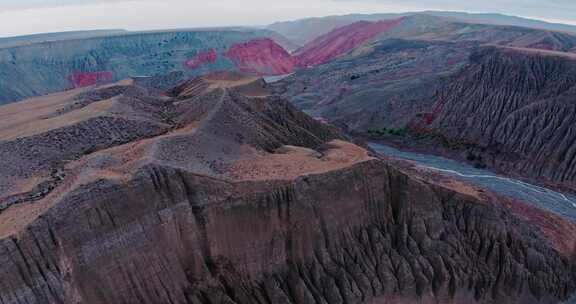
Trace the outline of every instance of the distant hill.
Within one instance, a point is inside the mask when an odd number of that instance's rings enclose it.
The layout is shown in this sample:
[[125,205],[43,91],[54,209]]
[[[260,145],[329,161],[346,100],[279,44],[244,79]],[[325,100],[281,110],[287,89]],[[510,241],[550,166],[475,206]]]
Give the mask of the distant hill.
[[290,45],[283,42],[288,41],[275,32],[268,30],[241,28],[206,28],[202,29],[170,30],[140,32],[108,32],[104,31],[46,34],[13,38],[0,41],[0,105],[29,97],[43,95],[62,90],[105,83],[138,76],[156,76],[177,72],[184,79],[216,70],[247,70],[263,75],[286,74],[292,70],[291,60],[275,61],[283,58],[278,55],[290,56],[283,48],[290,50]]
[[73,39],[81,39],[90,38],[113,35],[116,34],[126,33],[128,31],[121,29],[105,29],[101,30],[77,31],[64,32],[47,33],[1,38],[0,39],[0,48],[11,47],[19,46],[29,44]]
[[458,12],[438,11],[424,11],[422,12],[392,13],[382,14],[361,14],[339,15],[323,17],[302,19],[271,24],[268,28],[277,32],[290,39],[297,44],[303,45],[320,36],[336,28],[344,26],[360,21],[375,21],[391,19],[395,19],[403,17],[422,14],[454,19],[461,22],[500,25],[518,26],[545,30],[571,32],[576,34],[576,26],[572,25],[546,22],[538,20],[500,14],[487,14]]

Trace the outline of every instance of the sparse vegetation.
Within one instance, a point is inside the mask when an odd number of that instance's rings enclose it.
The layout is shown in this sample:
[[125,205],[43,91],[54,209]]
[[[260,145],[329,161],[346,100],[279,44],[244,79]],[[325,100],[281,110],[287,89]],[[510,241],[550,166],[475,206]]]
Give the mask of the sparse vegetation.
[[466,156],[466,160],[470,162],[474,162],[474,167],[478,169],[484,169],[487,167],[482,156],[473,152],[468,151]]
[[407,134],[407,130],[403,128],[384,128],[380,129],[371,129],[367,130],[368,135],[376,136],[380,137],[389,135],[396,136],[404,136]]
[[487,168],[487,165],[483,163],[478,162],[476,163],[475,163],[474,167],[477,169],[483,169]]

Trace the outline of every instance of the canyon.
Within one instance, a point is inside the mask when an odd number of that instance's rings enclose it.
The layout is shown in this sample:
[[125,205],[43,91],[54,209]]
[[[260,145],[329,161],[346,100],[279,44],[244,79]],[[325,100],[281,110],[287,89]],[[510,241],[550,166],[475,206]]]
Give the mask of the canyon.
[[[132,80],[63,92],[1,107],[0,153],[3,167],[0,193],[0,298],[3,303],[449,303],[557,303],[576,291],[576,224],[538,208],[448,178],[413,164],[377,156],[365,148],[348,142],[338,130],[305,115],[276,94],[258,77],[233,73],[217,73],[186,81],[158,96]],[[43,105],[34,112],[24,109]]]
[[[397,145],[447,156],[489,167],[497,171],[562,188],[575,189],[573,167],[572,101],[574,94],[574,66],[576,54],[571,53],[576,35],[521,28],[450,22],[431,16],[406,17],[395,26],[343,55],[322,65],[299,71],[275,84],[275,91],[312,116],[326,120],[354,133],[391,139]],[[421,31],[423,23],[429,27]],[[401,139],[393,134],[405,135]]]
[[299,108],[316,117],[324,117],[332,122],[353,130],[364,130],[385,128],[404,128],[413,120],[416,113],[425,112],[433,106],[435,90],[442,82],[443,78],[455,73],[467,63],[470,52],[479,45],[473,42],[414,41],[399,39],[387,39],[382,41],[375,42],[364,48],[331,62],[312,69],[303,70],[274,84],[276,91],[284,96]]
[[[576,214],[570,206],[555,206],[571,201],[576,184],[575,158],[576,35],[552,30],[556,25],[539,23],[539,29],[515,26],[530,21],[490,15],[459,15],[448,18],[436,13],[363,17],[358,15],[275,24],[264,29],[234,28],[133,32],[118,30],[75,32],[0,40],[0,304],[98,304],[102,303],[243,304],[360,303],[379,304],[546,304],[565,303],[576,295]],[[407,150],[446,156],[478,168],[435,156],[401,151],[376,142]],[[304,34],[298,22],[319,24]],[[495,22],[472,22],[473,17]]]

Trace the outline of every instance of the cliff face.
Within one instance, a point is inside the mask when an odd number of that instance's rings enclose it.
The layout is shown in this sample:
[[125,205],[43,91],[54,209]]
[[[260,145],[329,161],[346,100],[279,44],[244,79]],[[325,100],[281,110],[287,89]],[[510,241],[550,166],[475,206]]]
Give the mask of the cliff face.
[[[241,69],[224,55],[233,45],[259,38],[271,38],[282,43],[281,37],[271,31],[257,30],[243,30],[213,30],[135,33],[118,33],[107,36],[62,40],[0,48],[0,104],[72,88],[117,81],[128,77],[164,75],[173,72],[182,72],[188,77],[216,70],[230,70]],[[274,71],[275,62],[271,60],[267,72]],[[272,47],[281,47],[272,41]]]
[[473,198],[415,180],[377,161],[371,161],[341,170],[301,177],[290,181],[240,182],[231,183],[200,176],[169,167],[149,166],[135,172],[135,176],[122,184],[104,179],[80,186],[64,196],[54,207],[25,230],[2,241],[3,262],[0,268],[4,284],[0,295],[4,303],[339,303],[485,303],[556,303],[574,289],[574,267],[538,233],[496,204],[482,203]]
[[[13,117],[15,107],[39,105],[33,101],[0,108],[0,115],[12,118],[0,145],[17,145],[40,134],[69,147],[77,138],[52,134],[53,130],[76,130],[80,124],[91,124],[80,133],[89,139],[105,129],[84,116],[111,117],[133,123],[141,133],[129,132],[134,138],[121,137],[116,130],[94,147],[61,158],[62,162],[47,168],[31,168],[25,177],[3,170],[0,174],[14,184],[2,196],[54,178],[59,182],[38,197],[25,197],[0,211],[0,303],[416,303],[557,303],[576,290],[575,225],[548,213],[436,176],[410,165],[374,158],[366,150],[338,139],[338,134],[293,108],[287,102],[273,96],[256,80],[225,73],[189,81],[169,92],[170,97],[150,97],[145,90],[128,82],[100,88],[97,92],[82,89],[51,96],[38,117],[55,117],[74,114],[78,121],[61,126],[52,120],[41,128],[22,130],[20,126],[36,117]],[[41,159],[48,148],[38,145],[39,151],[23,160],[23,164]],[[44,174],[58,167],[60,174]],[[139,126],[145,122],[156,128]]]
[[576,179],[576,167],[574,163],[576,134],[574,130],[576,115],[574,100],[576,93],[576,56],[557,53],[545,53],[514,49],[485,49],[472,56],[472,63],[459,74],[447,85],[439,90],[428,129],[438,133],[455,143],[472,144],[474,150],[484,156],[488,164],[505,171],[518,172],[531,177],[542,178],[574,186]]

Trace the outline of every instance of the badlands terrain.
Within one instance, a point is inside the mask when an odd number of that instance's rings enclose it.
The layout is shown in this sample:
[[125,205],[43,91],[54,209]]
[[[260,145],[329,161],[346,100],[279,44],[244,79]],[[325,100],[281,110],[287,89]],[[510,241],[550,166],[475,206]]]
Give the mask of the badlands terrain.
[[[0,108],[3,121],[0,148],[3,171],[0,222],[2,287],[0,294],[3,303],[418,303],[422,301],[449,303],[555,303],[566,298],[576,289],[575,224],[552,214],[442,176],[407,163],[382,159],[365,148],[345,141],[343,135],[300,112],[282,98],[270,94],[262,79],[220,72],[185,82],[159,97],[129,80],[94,88],[78,89],[25,101]],[[42,105],[34,111],[26,111],[29,107]]]
[[[201,303],[249,304],[253,303],[494,304],[564,303],[576,294],[576,205],[553,206],[571,203],[576,179],[574,118],[576,37],[569,27],[497,15],[419,14],[381,16],[351,15],[274,24],[265,29],[233,28],[145,32],[115,30],[43,35],[0,40],[0,126],[0,304]],[[530,200],[515,194],[501,180],[532,193]],[[394,150],[383,145],[448,157],[452,160]],[[467,163],[498,173],[465,167],[468,177],[456,171]],[[490,176],[489,184],[477,182],[482,174]],[[315,31],[305,30],[312,21]]]

